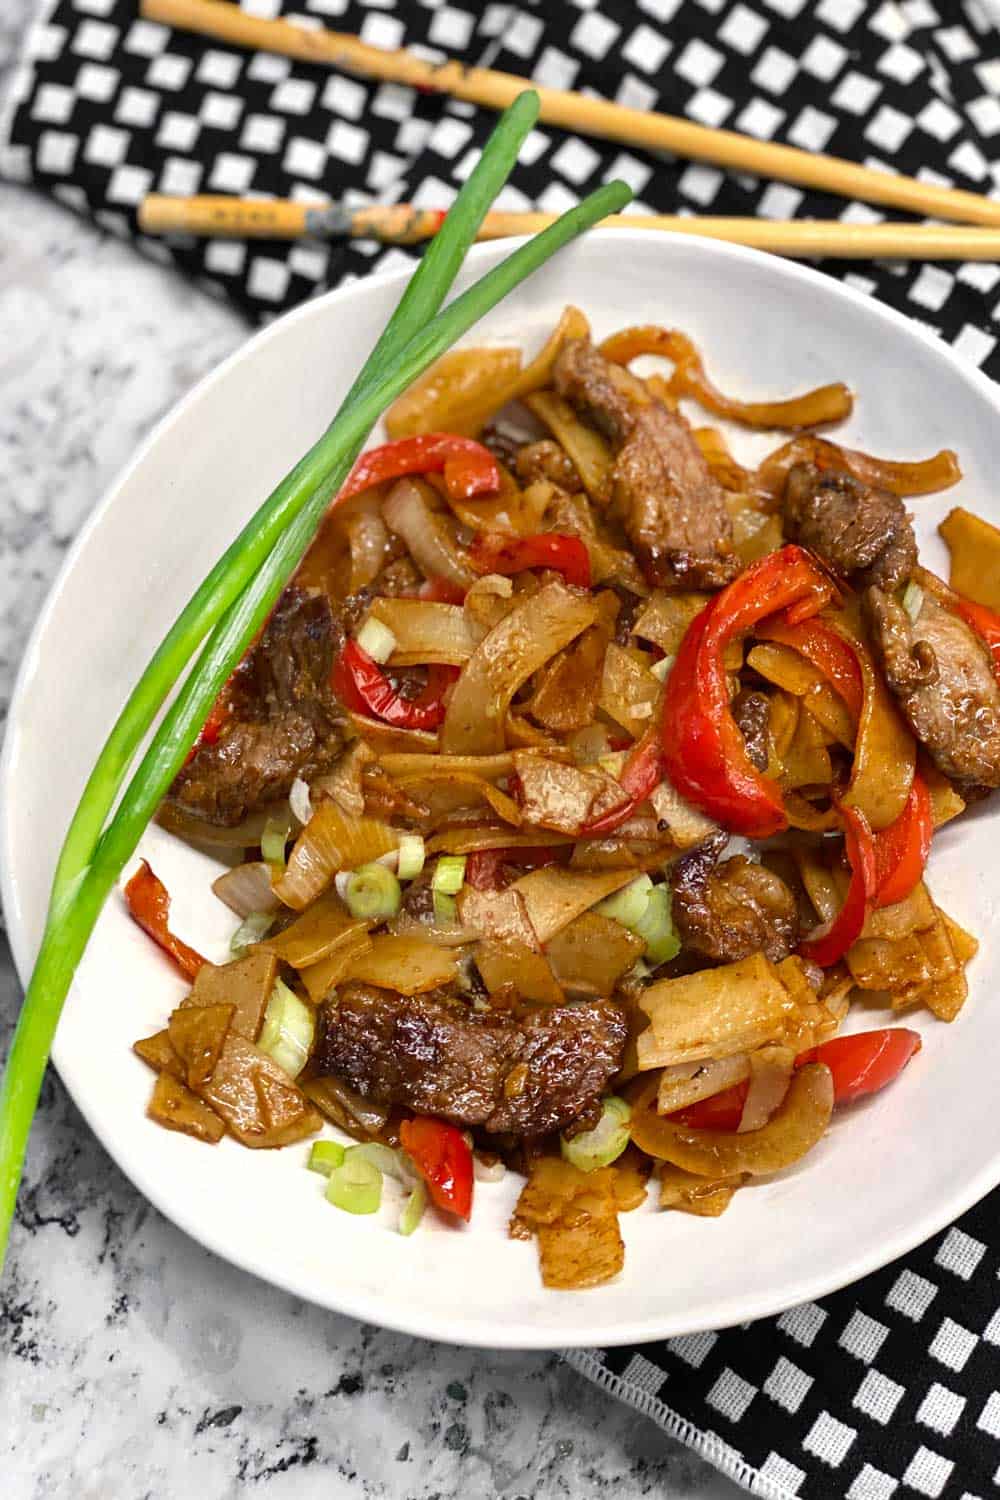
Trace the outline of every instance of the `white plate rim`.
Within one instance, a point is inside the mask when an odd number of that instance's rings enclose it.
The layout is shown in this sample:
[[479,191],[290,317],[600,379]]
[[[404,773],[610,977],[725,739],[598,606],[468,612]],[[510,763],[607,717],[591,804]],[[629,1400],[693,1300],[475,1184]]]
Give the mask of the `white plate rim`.
[[[592,1326],[578,1320],[555,1342],[550,1332],[524,1324],[498,1325],[491,1320],[465,1319],[445,1327],[439,1317],[423,1318],[418,1309],[387,1318],[377,1295],[338,1290],[335,1296],[321,1297],[307,1279],[259,1265],[251,1252],[243,1253],[175,1207],[154,1181],[120,1165],[114,1146],[74,1087],[72,1060],[60,1059],[57,1045],[51,1057],[72,1100],[115,1164],[162,1215],[206,1248],[241,1269],[304,1300],[342,1314],[419,1337],[466,1346],[519,1350],[545,1350],[627,1345],[707,1331],[702,1317],[638,1318],[615,1326],[612,1337],[606,1324]],[[13,832],[8,812],[12,791],[10,782],[20,699],[62,588],[92,534],[99,529],[123,486],[167,431],[227,372],[294,321],[309,319],[317,307],[348,301],[362,287],[403,288],[412,270],[401,268],[377,273],[307,301],[257,331],[200,380],[160,418],[100,498],[71,544],[33,627],[15,678],[0,761],[0,896],[5,914],[14,911]],[[779,1314],[794,1306],[828,1296],[895,1261],[948,1226],[1000,1184],[1000,1154],[946,1199],[937,1201],[873,1248],[862,1249],[834,1274],[807,1273],[771,1292],[726,1298],[708,1328],[719,1329]],[[921,324],[863,292],[798,261],[783,260],[781,273],[863,310],[866,316],[924,344],[989,403],[1000,419],[1000,387]],[[587,239],[613,239],[616,244],[653,241],[662,246],[691,245],[691,235],[640,229],[592,230]],[[704,254],[737,264],[771,262],[778,257],[725,241],[700,240]],[[19,923],[8,921],[8,933],[19,977],[24,985],[30,972],[26,935]],[[471,269],[497,252],[496,243],[473,245],[466,262]],[[509,250],[524,242],[524,238],[505,242]]]

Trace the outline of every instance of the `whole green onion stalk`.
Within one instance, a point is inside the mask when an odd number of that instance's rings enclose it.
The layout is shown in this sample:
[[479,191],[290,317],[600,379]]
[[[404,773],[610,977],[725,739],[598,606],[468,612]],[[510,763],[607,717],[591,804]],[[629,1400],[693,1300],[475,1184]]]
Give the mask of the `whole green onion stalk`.
[[[487,208],[510,170],[520,144],[537,115],[537,96],[526,92],[503,117],[354,387],[327,432],[278,488],[208,576],[161,645],[119,719],[87,785],[57,867],[47,923],[0,1087],[0,1261],[7,1243],[31,1121],[62,1005],[103,904],[181,766],[223,685],[261,627],[302,556],[332,497],[341,487],[369,433],[388,405],[471,327],[562,246],[629,201],[631,192],[623,182],[605,186],[520,248],[434,317]],[[110,822],[105,825],[133,756],[187,661],[208,634],[201,655],[160,723]]]

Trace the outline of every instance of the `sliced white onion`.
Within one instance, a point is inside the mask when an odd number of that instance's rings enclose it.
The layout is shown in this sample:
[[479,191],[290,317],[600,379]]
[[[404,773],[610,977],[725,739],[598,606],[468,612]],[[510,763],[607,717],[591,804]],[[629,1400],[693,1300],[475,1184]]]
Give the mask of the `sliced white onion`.
[[676,655],[667,655],[652,665],[650,669],[653,674],[659,681],[664,682],[671,671],[676,659]]
[[474,1167],[474,1176],[476,1181],[494,1183],[502,1180],[506,1172],[506,1166],[501,1159],[491,1163],[487,1163],[474,1153],[473,1163]]
[[334,879],[335,889],[342,900],[346,900],[347,890],[349,884],[353,873],[352,871],[342,870],[335,875]]
[[254,861],[235,866],[216,879],[212,887],[213,891],[224,904],[243,919],[253,913],[269,913],[277,911],[281,904],[272,887],[270,867],[264,861]]
[[389,659],[396,648],[396,638],[392,631],[381,620],[370,616],[361,628],[356,638],[358,644],[373,660],[384,665]]
[[302,778],[297,777],[290,788],[289,802],[293,815],[303,827],[310,821],[313,812],[309,786]]

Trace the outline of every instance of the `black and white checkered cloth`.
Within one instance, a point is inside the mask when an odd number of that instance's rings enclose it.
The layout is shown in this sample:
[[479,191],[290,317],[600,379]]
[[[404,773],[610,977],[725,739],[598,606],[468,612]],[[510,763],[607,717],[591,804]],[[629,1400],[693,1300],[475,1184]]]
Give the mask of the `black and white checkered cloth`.
[[[457,0],[243,0],[255,15],[295,14],[387,47],[402,45],[494,66],[553,86],[590,91],[640,109],[658,109],[979,192],[1000,195],[1000,36],[989,16],[997,0],[538,0],[510,4]],[[833,1297],[742,1328],[569,1357],[573,1363],[762,1496],[887,1500],[894,1494],[981,1500],[1000,1489],[1000,1194],[993,1194],[957,1225],[902,1261]],[[137,19],[134,0],[55,0],[32,33],[0,140],[0,166],[6,175],[35,183],[117,235],[135,236],[135,207],[146,192],[223,192],[447,206],[494,122],[487,113],[394,86],[369,84],[283,58],[232,50]],[[876,221],[883,216],[869,206],[541,128],[533,132],[498,206],[562,210],[610,175],[624,177],[636,192],[635,210]],[[173,263],[256,318],[270,317],[311,294],[402,258],[373,244],[165,243],[138,239],[144,252]],[[827,264],[822,268],[925,323],[986,372],[1000,376],[1000,265]]]

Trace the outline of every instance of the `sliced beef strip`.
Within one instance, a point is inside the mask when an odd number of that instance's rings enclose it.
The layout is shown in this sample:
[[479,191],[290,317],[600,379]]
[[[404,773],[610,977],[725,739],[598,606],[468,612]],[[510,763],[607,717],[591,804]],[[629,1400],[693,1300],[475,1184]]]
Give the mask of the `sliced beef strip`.
[[324,1032],[315,1059],[320,1069],[336,1075],[362,1096],[450,1120],[459,1126],[518,1136],[535,1136],[563,1129],[578,1120],[596,1121],[604,1088],[620,1066],[627,1033],[625,1014],[614,1002],[593,1002],[510,1010],[474,1010],[464,1001],[436,994],[409,997],[353,983],[340,988],[338,1003],[323,1013]]
[[571,493],[578,493],[583,487],[573,461],[558,443],[550,439],[543,439],[526,445],[519,450],[516,461],[517,477],[525,484],[545,480]]
[[331,770],[343,749],[345,716],[329,684],[332,665],[346,638],[358,626],[375,596],[399,594],[417,585],[421,579],[408,557],[390,562],[370,586],[348,597],[334,609],[325,594],[291,585],[283,593],[262,634],[233,675],[228,688],[231,717],[216,743],[200,745],[173,784],[168,799],[184,813],[219,826],[235,826],[249,813],[288,794],[296,777],[310,780]]
[[875,648],[887,681],[917,739],[923,744],[939,770],[965,790],[1000,787],[1000,691],[987,648],[961,618],[926,591],[915,623],[897,601],[880,589],[870,588],[864,598]]
[[723,492],[715,481],[684,418],[651,398],[644,384],[624,368],[605,359],[587,340],[570,340],[556,359],[553,376],[556,390],[609,440],[617,455],[612,478],[612,507],[617,511],[649,581],[660,587],[719,588],[740,570],[733,548],[732,528]]
[[328,684],[334,655],[342,643],[344,631],[324,595],[306,593],[292,586],[284,592],[264,631],[232,677],[229,687],[231,718],[216,743],[200,745],[175,780],[168,798],[181,811],[215,825],[233,826],[258,807],[287,795],[296,776],[310,777],[330,770],[343,748],[342,713]]
[[748,688],[742,688],[732,703],[733,716],[743,736],[750,761],[758,771],[766,771],[769,758],[769,700],[764,693]]
[[810,462],[795,465],[788,474],[784,499],[784,519],[786,535],[819,554],[833,570],[862,588],[872,585],[891,591],[908,581],[917,562],[917,550],[910,519],[897,495],[861,483],[845,472],[823,471]]
[[684,949],[723,964],[762,952],[775,963],[787,957],[799,939],[796,899],[783,880],[771,870],[739,855],[717,863],[729,836],[722,830],[676,860],[670,871],[673,918]]

